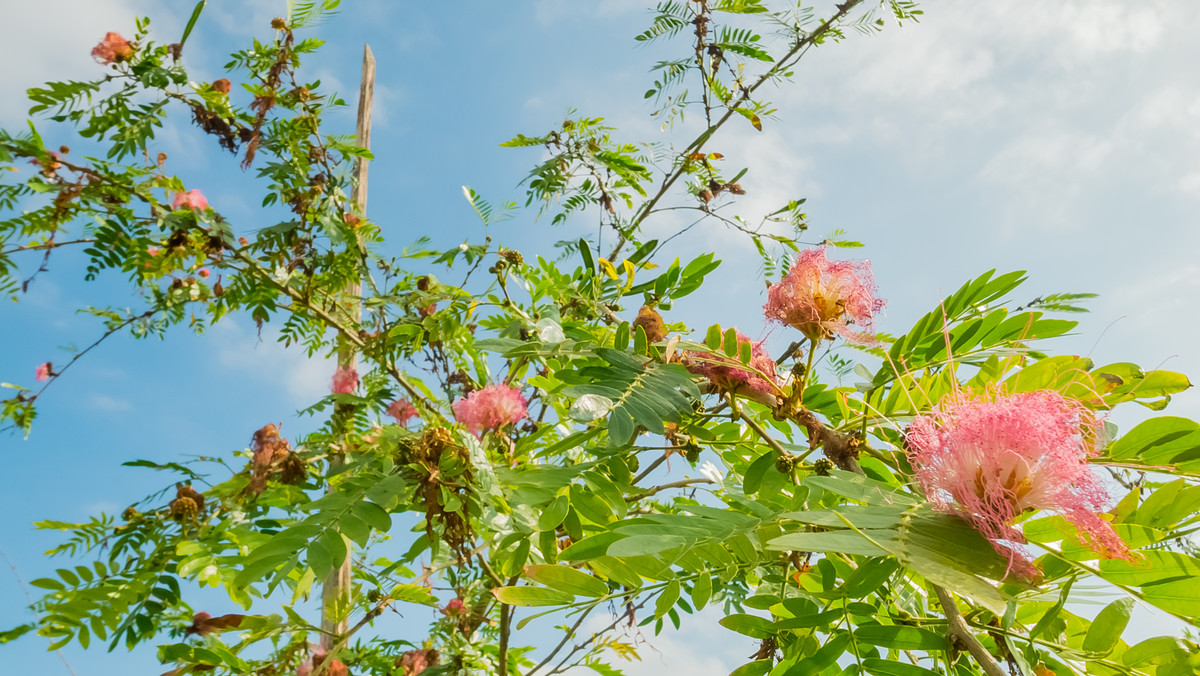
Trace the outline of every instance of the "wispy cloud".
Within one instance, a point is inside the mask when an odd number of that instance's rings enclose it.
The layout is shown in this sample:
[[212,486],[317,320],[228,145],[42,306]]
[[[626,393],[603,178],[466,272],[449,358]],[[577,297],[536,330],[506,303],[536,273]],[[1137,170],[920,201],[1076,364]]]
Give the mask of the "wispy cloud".
[[125,412],[133,409],[132,404],[126,400],[99,393],[94,393],[88,398],[88,403],[91,408],[101,411],[113,413],[118,412]]
[[330,381],[335,365],[332,359],[309,358],[302,347],[296,346],[289,348],[278,342],[278,333],[272,329],[264,330],[261,337],[247,327],[227,320],[213,328],[210,333],[216,338],[218,362],[222,368],[235,373],[240,377],[268,383],[277,387],[286,401],[295,406],[306,406],[329,393]]
[[131,33],[134,17],[145,12],[150,3],[146,0],[96,0],[86,3],[72,3],[67,12],[60,3],[16,3],[5,6],[5,24],[11,28],[0,43],[0,62],[9,65],[0,70],[0,88],[11,95],[0,98],[0,124],[14,129],[22,122],[29,105],[24,97],[11,94],[42,85],[49,80],[84,79],[95,77],[101,68],[90,56],[90,48],[102,39],[107,31]]

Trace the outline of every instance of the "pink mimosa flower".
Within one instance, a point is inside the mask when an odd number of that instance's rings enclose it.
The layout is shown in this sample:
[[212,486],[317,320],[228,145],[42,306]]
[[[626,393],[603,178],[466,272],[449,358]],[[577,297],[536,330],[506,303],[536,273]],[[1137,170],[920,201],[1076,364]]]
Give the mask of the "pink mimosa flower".
[[208,268],[200,268],[197,273],[201,278],[207,278],[212,274]]
[[206,210],[209,206],[206,198],[197,188],[185,193],[177,193],[174,198],[172,204],[172,209],[189,208],[195,210]]
[[332,383],[332,393],[352,394],[356,390],[359,380],[359,376],[355,368],[339,368],[334,372]]
[[1093,450],[1099,423],[1090,410],[1050,389],[1009,395],[994,390],[979,395],[951,394],[944,398],[933,413],[915,418],[906,435],[909,458],[930,502],[943,509],[956,511],[986,536],[1019,574],[1030,576],[1036,571],[1028,559],[1012,546],[1026,542],[1022,533],[1012,524],[1017,517],[1028,510],[1046,510],[1060,514],[1076,526],[1080,540],[1102,557],[1133,559],[1128,547],[1098,513],[1109,508],[1111,500],[1101,480],[1086,463]]
[[400,426],[406,425],[409,420],[419,415],[412,403],[406,399],[397,399],[391,403],[385,413],[394,418]]
[[134,53],[133,46],[117,32],[108,32],[103,40],[94,47],[91,54],[96,61],[106,65],[125,60]]
[[37,367],[35,377],[37,381],[44,381],[49,379],[53,375],[52,364],[51,362],[45,362]]
[[456,616],[462,613],[464,609],[464,605],[461,599],[455,598],[449,601],[445,607],[441,609],[442,613],[448,616]]
[[148,255],[152,257],[157,256],[160,252],[160,248],[156,247],[149,247],[147,251]]
[[687,369],[693,373],[706,377],[715,385],[725,391],[734,391],[742,387],[769,394],[778,393],[776,364],[767,352],[763,342],[752,342],[750,338],[739,331],[736,335],[739,347],[745,343],[750,343],[752,354],[748,370],[737,357],[691,352],[687,354]]
[[514,423],[527,417],[527,403],[520,393],[519,389],[501,384],[495,384],[483,388],[454,403],[453,407],[456,417],[477,437],[482,429],[497,429],[507,424]]
[[439,653],[430,647],[425,649],[417,649],[408,651],[402,654],[397,664],[402,670],[402,676],[417,676],[423,672],[429,667],[438,664],[439,660]]
[[[764,307],[765,316],[770,321],[790,326],[800,331],[813,342],[831,338],[835,333],[855,342],[870,342],[874,317],[885,307],[885,301],[877,297],[869,261],[828,261],[823,248],[801,251],[784,278],[768,289],[768,301]],[[846,324],[851,320],[860,331],[852,331]]]

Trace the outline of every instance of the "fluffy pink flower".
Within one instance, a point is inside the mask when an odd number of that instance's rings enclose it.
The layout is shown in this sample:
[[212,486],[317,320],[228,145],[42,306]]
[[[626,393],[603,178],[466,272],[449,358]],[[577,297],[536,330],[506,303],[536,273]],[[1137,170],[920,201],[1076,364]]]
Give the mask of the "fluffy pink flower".
[[208,268],[200,268],[197,273],[201,278],[207,278],[212,274]]
[[399,425],[406,425],[409,420],[419,415],[412,403],[406,399],[401,398],[396,400],[391,403],[385,413],[395,419]]
[[437,664],[439,660],[439,656],[437,651],[430,648],[411,650],[403,653],[397,663],[402,670],[402,676],[417,676],[423,672],[429,667]]
[[449,601],[445,607],[441,609],[442,613],[448,616],[456,616],[462,614],[464,607],[462,600],[458,598],[454,598]]
[[752,351],[750,366],[752,370],[745,368],[737,357],[691,352],[687,354],[687,368],[691,372],[705,377],[722,390],[735,391],[740,387],[748,388],[760,392],[771,394],[778,393],[776,364],[767,352],[762,341],[752,342],[750,338],[739,331],[737,335],[738,344],[750,343]]
[[339,368],[334,373],[332,381],[332,393],[352,394],[356,390],[359,380],[359,376],[355,368]]
[[91,54],[96,61],[106,65],[125,60],[132,55],[134,50],[132,45],[117,32],[108,32],[103,40],[94,47]]
[[51,362],[45,362],[37,367],[35,377],[37,381],[44,381],[49,379],[53,375],[52,364]]
[[[836,333],[854,342],[870,342],[874,316],[884,308],[885,301],[877,297],[869,261],[829,261],[822,247],[801,252],[784,278],[769,288],[764,311],[767,320],[796,328],[813,342],[830,338]],[[848,328],[847,321],[852,321],[860,330],[856,332]]]
[[160,252],[160,248],[156,247],[149,247],[147,251],[148,255],[152,257],[157,256]]
[[497,429],[507,424],[514,423],[528,416],[527,403],[520,393],[519,389],[501,384],[495,384],[483,388],[454,403],[453,407],[456,417],[477,437],[482,429]]
[[209,206],[206,198],[199,189],[194,189],[185,193],[177,193],[174,198],[172,204],[172,209],[189,208],[195,210],[206,210]]
[[1102,557],[1132,559],[1129,549],[1108,523],[1096,513],[1107,509],[1111,502],[1104,485],[1087,464],[1100,425],[1090,410],[1050,389],[1010,395],[994,390],[981,395],[951,394],[944,398],[932,414],[915,418],[906,435],[909,457],[928,498],[940,508],[957,511],[987,537],[1021,575],[1032,575],[1036,570],[1021,552],[1009,546],[1026,542],[1012,522],[1027,510],[1047,510],[1059,513],[1076,526],[1080,539]]

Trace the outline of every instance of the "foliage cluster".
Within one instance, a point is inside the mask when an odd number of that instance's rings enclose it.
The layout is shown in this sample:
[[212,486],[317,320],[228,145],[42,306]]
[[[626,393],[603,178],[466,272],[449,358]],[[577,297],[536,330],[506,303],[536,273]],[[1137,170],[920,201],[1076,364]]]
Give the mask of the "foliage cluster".
[[[648,92],[666,126],[686,113],[705,120],[701,134],[674,144],[628,142],[599,118],[577,116],[542,134],[518,135],[506,144],[544,153],[525,181],[528,201],[553,224],[593,217],[616,238],[607,252],[587,238],[561,244],[559,256],[504,248],[487,234],[502,213],[470,188],[465,195],[485,226],[479,240],[445,248],[427,239],[390,254],[378,228],[352,199],[355,166],[372,156],[350,136],[325,133],[322,116],[343,103],[303,77],[300,62],[322,44],[302,31],[337,2],[299,3],[268,39],[230,57],[230,80],[192,84],[183,65],[188,34],[204,12],[200,1],[179,43],[155,43],[146,19],[97,81],[52,83],[30,91],[31,115],[71,127],[99,153],[81,158],[48,149],[38,131],[0,132],[0,255],[0,290],[18,300],[31,266],[44,275],[57,248],[82,248],[86,278],[121,276],[146,299],[138,309],[85,308],[109,335],[159,336],[180,323],[200,331],[234,313],[279,326],[281,340],[312,355],[338,354],[346,384],[305,411],[319,421],[313,433],[287,441],[269,424],[217,467],[130,461],[177,475],[178,482],[113,516],[77,523],[41,522],[66,538],[54,553],[77,561],[38,581],[37,621],[0,633],[1,642],[32,632],[58,646],[104,642],[112,649],[154,645],[170,673],[555,674],[577,666],[610,676],[638,652],[631,634],[679,629],[688,615],[719,605],[724,628],[759,641],[756,653],[735,675],[1100,674],[1179,676],[1200,668],[1200,647],[1190,639],[1165,635],[1129,645],[1122,637],[1136,603],[1148,604],[1194,627],[1200,614],[1199,559],[1188,538],[1200,518],[1200,423],[1156,416],[1120,436],[1108,425],[1085,461],[1125,490],[1102,517],[1134,554],[1128,560],[1095,554],[1065,515],[1033,508],[1017,517],[1023,542],[990,542],[960,512],[936,508],[915,482],[904,429],[948,396],[1052,391],[1097,415],[1133,402],[1157,411],[1189,384],[1183,375],[1048,353],[1045,341],[1069,332],[1076,323],[1050,314],[1075,311],[1083,294],[1053,294],[1022,305],[1012,300],[1024,273],[987,271],[939,302],[907,332],[851,347],[826,330],[793,330],[795,342],[768,365],[736,329],[671,321],[673,303],[697,291],[720,262],[712,253],[682,262],[643,229],[669,210],[686,210],[746,234],[760,250],[769,281],[784,275],[808,228],[800,196],[759,220],[730,216],[753,174],[721,168],[720,131],[736,123],[767,133],[773,105],[760,97],[764,84],[787,80],[808,51],[921,16],[913,2],[848,0],[826,14],[766,0],[665,0],[637,41],[677,44],[681,57],[656,64]],[[168,116],[182,114],[264,182],[263,207],[285,207],[287,218],[253,232],[209,208],[171,199],[189,190],[152,148]],[[487,386],[516,387],[529,413],[472,434],[454,404]],[[370,631],[387,608],[409,604],[441,608],[427,636],[398,638]],[[44,389],[12,388],[0,416],[28,434]],[[520,640],[520,629],[546,613],[562,618],[562,641],[542,654]],[[222,590],[243,611],[214,617],[186,600],[199,586]],[[1117,591],[1092,620],[1075,612],[1080,589],[1099,580]],[[831,323],[842,319],[832,286],[813,286]],[[1036,575],[1015,574],[1011,547],[1031,555]],[[58,382],[89,347],[65,365],[46,365],[47,387]],[[677,479],[672,471],[704,460],[702,478]],[[607,629],[581,636],[585,620],[608,613]],[[379,556],[378,544],[403,542],[402,557]],[[323,584],[322,617],[304,610]],[[834,386],[824,366],[858,382]]]

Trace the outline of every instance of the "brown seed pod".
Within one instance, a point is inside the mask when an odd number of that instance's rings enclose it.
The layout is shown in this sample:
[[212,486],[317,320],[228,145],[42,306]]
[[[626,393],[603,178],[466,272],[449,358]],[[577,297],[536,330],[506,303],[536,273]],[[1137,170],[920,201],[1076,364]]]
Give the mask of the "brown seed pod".
[[666,335],[665,324],[660,314],[648,305],[643,305],[640,310],[637,317],[633,323],[634,328],[641,327],[645,333],[648,343],[656,343],[665,339]]

